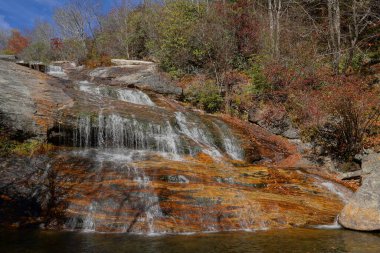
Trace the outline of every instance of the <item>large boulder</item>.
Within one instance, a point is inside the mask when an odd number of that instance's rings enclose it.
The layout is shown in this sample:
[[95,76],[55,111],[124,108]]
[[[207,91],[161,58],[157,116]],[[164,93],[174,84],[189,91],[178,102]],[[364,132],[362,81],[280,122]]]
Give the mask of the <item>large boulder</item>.
[[364,177],[363,184],[346,206],[344,208],[339,216],[339,223],[343,226],[347,228],[355,230],[368,231],[380,230],[380,167],[377,167],[371,174]]

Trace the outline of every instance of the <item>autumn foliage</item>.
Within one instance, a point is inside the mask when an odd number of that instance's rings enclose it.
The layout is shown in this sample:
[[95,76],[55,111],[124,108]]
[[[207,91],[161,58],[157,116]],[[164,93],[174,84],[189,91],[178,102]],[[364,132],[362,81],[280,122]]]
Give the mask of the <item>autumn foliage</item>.
[[7,47],[7,51],[12,54],[18,54],[22,52],[28,45],[29,43],[27,38],[21,35],[21,33],[17,30],[13,30],[11,36],[8,41]]

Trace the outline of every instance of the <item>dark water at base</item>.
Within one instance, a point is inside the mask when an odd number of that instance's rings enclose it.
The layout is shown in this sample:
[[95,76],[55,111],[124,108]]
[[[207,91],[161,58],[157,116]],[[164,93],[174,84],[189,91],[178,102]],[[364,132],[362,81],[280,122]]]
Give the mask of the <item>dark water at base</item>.
[[291,229],[286,230],[278,230],[254,232],[237,232],[182,235],[146,236],[119,234],[109,234],[41,231],[0,231],[0,252],[9,253],[17,252],[60,253],[72,252],[79,253],[99,252],[104,253],[128,252],[145,253],[169,253],[173,252],[185,253],[189,252],[200,253],[221,252],[225,253],[250,252],[298,252],[307,253],[316,252],[331,253],[351,252],[380,253],[380,234],[355,232],[344,230]]

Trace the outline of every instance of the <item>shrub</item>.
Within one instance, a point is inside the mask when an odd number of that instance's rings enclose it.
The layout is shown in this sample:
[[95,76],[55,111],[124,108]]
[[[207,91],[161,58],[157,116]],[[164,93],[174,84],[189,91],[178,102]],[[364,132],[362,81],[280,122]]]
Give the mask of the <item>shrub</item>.
[[261,64],[257,63],[253,63],[251,68],[248,74],[251,77],[252,83],[247,89],[250,93],[256,95],[260,95],[267,91],[271,88],[271,86],[263,72],[263,68]]
[[[7,138],[3,136],[0,136],[0,156],[5,156],[11,153],[15,146],[15,143],[11,141]],[[0,130],[2,130],[1,128]]]
[[186,101],[190,102],[194,105],[202,108],[207,112],[212,113],[216,112],[220,110],[223,104],[223,98],[220,93],[219,88],[215,83],[216,82],[209,80],[204,81],[206,82],[196,82],[192,84],[187,88],[185,90]]
[[50,46],[42,42],[38,42],[30,45],[26,48],[25,48],[21,54],[21,57],[25,60],[30,61],[34,60],[35,61],[39,61],[47,63],[51,61],[52,59],[52,52]]
[[32,156],[38,154],[42,154],[47,152],[53,149],[53,146],[49,144],[44,143],[43,141],[31,139],[27,140],[23,142],[20,142],[13,140],[6,136],[0,136],[0,156],[5,156],[9,155],[14,154],[22,156]]
[[102,67],[107,66],[111,66],[112,64],[111,59],[109,56],[105,55],[100,55],[102,56],[91,56],[91,58],[87,59],[85,63],[86,66],[90,68]]
[[347,161],[352,160],[355,155],[361,152],[363,148],[365,138],[370,132],[380,115],[379,106],[379,96],[372,90],[368,89],[364,83],[354,79],[346,78],[343,80],[338,80],[338,84],[325,86],[318,91],[299,93],[293,97],[292,114],[296,115],[297,123],[301,127],[304,138],[315,143],[323,148],[325,152],[338,159]]

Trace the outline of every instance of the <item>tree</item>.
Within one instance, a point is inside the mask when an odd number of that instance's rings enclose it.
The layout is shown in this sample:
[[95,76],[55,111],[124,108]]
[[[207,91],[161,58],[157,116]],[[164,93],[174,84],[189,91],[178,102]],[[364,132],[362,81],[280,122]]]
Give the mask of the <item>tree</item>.
[[0,51],[2,51],[6,49],[8,40],[9,40],[9,31],[2,29],[0,29]]
[[40,42],[46,44],[50,44],[50,40],[55,37],[55,33],[54,29],[50,23],[37,19],[35,22],[34,28],[31,32],[29,36],[30,38],[30,42],[33,43]]
[[54,36],[54,32],[53,27],[48,23],[40,20],[36,20],[34,28],[30,33],[28,37],[29,37],[29,45],[22,51],[21,57],[25,60],[33,60],[37,61],[48,62],[54,59],[54,55],[50,43],[51,40]]
[[12,30],[12,33],[8,41],[7,46],[7,51],[13,54],[18,54],[22,52],[28,45],[29,43],[27,38],[21,35],[21,33],[17,30]]
[[[95,45],[96,41],[94,40],[96,29],[102,29],[101,20],[101,2],[97,0],[71,0],[63,6],[56,9],[54,14],[54,18],[64,42],[68,47],[63,47],[68,50],[67,55],[74,56],[76,60],[83,61],[86,57],[88,53],[92,53],[92,49]],[[75,46],[69,49],[70,45],[67,44],[74,42]],[[92,40],[90,43],[86,43],[88,40]]]
[[101,5],[100,1],[96,0],[70,0],[67,4],[62,7],[56,9],[54,16],[54,18],[60,30],[61,34],[63,38],[74,39],[78,39],[84,41],[88,37],[93,37],[95,33],[96,28],[101,27]]
[[346,60],[343,72],[347,72],[348,68],[352,67],[355,54],[355,51],[360,47],[362,42],[367,42],[373,37],[373,33],[365,34],[372,26],[380,21],[380,16],[379,7],[377,2],[372,0],[350,0],[347,4],[347,10],[346,17],[347,15],[348,36],[349,40],[347,60]]
[[197,29],[198,19],[199,21],[206,11],[201,4],[200,6],[191,2],[182,0],[167,3],[162,9],[157,26],[157,38],[156,38],[153,46],[157,56],[160,60],[161,67],[165,70],[175,75],[194,72],[195,70],[201,66],[207,56],[203,48],[205,46],[202,42],[195,38],[194,34]]
[[280,21],[282,10],[282,0],[268,0],[268,11],[269,21],[270,37],[271,47],[273,58],[274,56],[277,60],[280,56]]
[[340,11],[339,0],[327,0],[328,12],[329,29],[330,41],[329,45],[331,50],[333,70],[335,74],[339,74],[339,67],[341,55],[341,32]]

